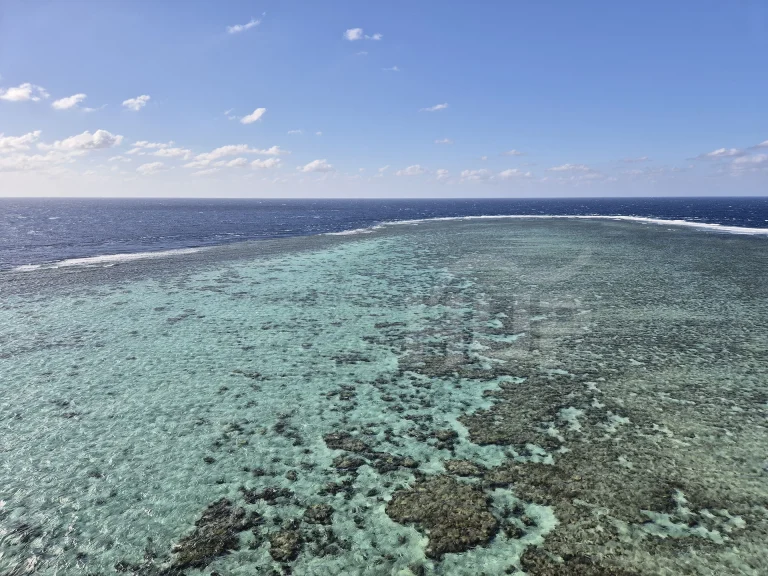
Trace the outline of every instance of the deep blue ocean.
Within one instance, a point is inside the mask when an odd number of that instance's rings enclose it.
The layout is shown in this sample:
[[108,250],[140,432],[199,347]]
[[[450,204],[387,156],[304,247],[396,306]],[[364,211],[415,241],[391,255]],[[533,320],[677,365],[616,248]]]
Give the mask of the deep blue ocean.
[[634,198],[630,199],[540,199],[424,200],[316,200],[70,199],[0,199],[0,271],[23,265],[47,263],[73,258],[207,246],[241,241],[317,234],[365,228],[382,222],[430,218],[490,215],[572,215],[631,216],[665,219],[682,219],[687,221],[750,228],[768,228],[768,198]]

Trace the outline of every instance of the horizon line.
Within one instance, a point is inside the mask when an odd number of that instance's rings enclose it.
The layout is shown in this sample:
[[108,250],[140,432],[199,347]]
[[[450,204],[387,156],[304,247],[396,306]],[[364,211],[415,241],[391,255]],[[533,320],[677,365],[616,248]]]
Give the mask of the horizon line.
[[292,201],[323,200],[433,200],[437,201],[456,200],[469,200],[473,201],[484,200],[586,200],[659,199],[768,199],[768,193],[758,195],[710,195],[696,196],[690,195],[638,196],[550,196],[542,197],[526,196],[504,197],[440,197],[426,196],[404,197],[304,197],[251,197],[233,196],[229,197],[213,196],[37,196],[0,196],[0,201],[7,200],[76,200],[220,200],[269,200]]

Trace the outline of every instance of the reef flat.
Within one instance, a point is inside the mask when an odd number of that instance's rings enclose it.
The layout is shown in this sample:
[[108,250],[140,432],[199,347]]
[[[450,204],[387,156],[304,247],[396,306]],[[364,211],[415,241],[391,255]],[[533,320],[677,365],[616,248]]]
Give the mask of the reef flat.
[[0,574],[167,575],[325,574],[472,575],[768,574],[768,245],[764,239],[637,223],[562,219],[432,222],[388,227],[365,234],[255,242],[148,260],[3,273],[0,285]]

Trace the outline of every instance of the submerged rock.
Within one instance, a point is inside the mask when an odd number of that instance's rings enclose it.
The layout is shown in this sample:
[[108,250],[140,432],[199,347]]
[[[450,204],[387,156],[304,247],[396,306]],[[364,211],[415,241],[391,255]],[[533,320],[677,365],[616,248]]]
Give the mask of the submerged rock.
[[323,438],[329,449],[337,449],[360,453],[369,451],[370,447],[360,439],[355,437],[348,433],[344,432],[326,434]]
[[289,561],[295,559],[301,548],[301,536],[299,532],[294,530],[284,530],[270,535],[270,554],[275,561],[282,562]]
[[274,504],[279,498],[289,498],[293,496],[293,491],[285,488],[273,487],[268,487],[261,491],[254,489],[247,489],[241,486],[240,490],[243,494],[244,500],[249,504],[253,504],[260,500],[263,500],[270,504]]
[[458,438],[458,435],[456,431],[449,429],[445,429],[441,430],[434,431],[434,437],[439,441],[443,442],[447,442],[452,441]]
[[485,467],[469,460],[446,460],[444,464],[446,471],[454,475],[461,476],[478,476],[483,474],[487,471]]
[[401,523],[413,523],[430,537],[426,552],[427,557],[438,558],[449,552],[462,552],[489,542],[498,529],[499,523],[490,510],[488,499],[481,489],[458,481],[448,476],[438,476],[416,482],[412,487],[395,492],[392,499],[386,506],[386,513],[394,520]]
[[640,576],[640,573],[608,564],[603,564],[587,556],[570,554],[563,557],[561,561],[537,547],[528,547],[521,558],[521,567],[529,574],[544,576]]
[[331,527],[327,526],[314,526],[308,529],[302,530],[302,541],[308,553],[316,558],[321,558],[327,556],[335,556],[345,551],[351,550],[352,544],[348,541],[339,539]]
[[371,465],[381,474],[397,470],[402,467],[412,469],[418,467],[418,462],[409,457],[404,457],[387,453],[377,453],[372,454],[375,458]]
[[328,482],[323,488],[319,490],[318,494],[322,496],[326,496],[330,495],[334,496],[340,493],[351,495],[354,490],[353,484],[353,480],[349,479],[346,479],[341,482]]
[[334,467],[338,470],[345,471],[352,471],[367,463],[363,459],[350,456],[346,455],[340,455],[335,458],[333,462]]
[[334,510],[332,506],[325,504],[316,504],[308,507],[304,513],[304,520],[309,523],[318,524],[330,524]]
[[175,569],[198,568],[205,567],[217,557],[239,548],[239,542],[238,533],[248,528],[250,523],[246,520],[246,511],[242,508],[234,508],[228,499],[223,498],[209,505],[195,524],[196,528],[191,534],[182,538],[174,547],[172,551],[176,554],[172,564]]

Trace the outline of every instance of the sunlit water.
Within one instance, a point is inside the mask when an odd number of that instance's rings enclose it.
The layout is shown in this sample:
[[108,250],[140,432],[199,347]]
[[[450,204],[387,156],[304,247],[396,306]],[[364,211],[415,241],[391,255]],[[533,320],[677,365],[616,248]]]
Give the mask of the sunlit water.
[[242,241],[347,232],[391,222],[425,219],[512,215],[609,216],[683,221],[689,224],[768,234],[768,197],[727,198],[629,198],[469,199],[354,199],[290,200],[268,199],[123,199],[51,198],[0,198],[0,271],[97,256],[129,255],[234,243]]
[[[768,277],[768,240],[657,224],[579,220],[491,220],[420,223],[379,229],[366,234],[264,241],[141,260],[79,262],[63,268],[4,272],[0,286],[0,574],[270,574],[510,574],[768,574],[768,434]],[[225,497],[229,501],[219,523],[201,536],[215,538],[219,528],[234,534],[223,549],[192,561],[184,544],[208,506]],[[444,513],[464,506],[466,530],[471,543],[451,534]]]

